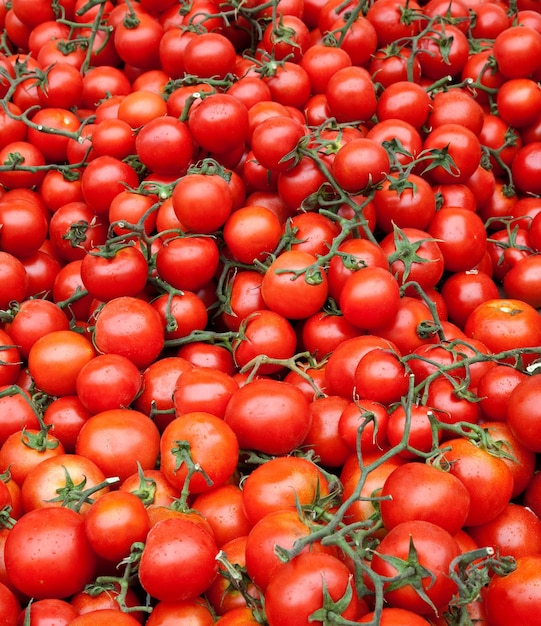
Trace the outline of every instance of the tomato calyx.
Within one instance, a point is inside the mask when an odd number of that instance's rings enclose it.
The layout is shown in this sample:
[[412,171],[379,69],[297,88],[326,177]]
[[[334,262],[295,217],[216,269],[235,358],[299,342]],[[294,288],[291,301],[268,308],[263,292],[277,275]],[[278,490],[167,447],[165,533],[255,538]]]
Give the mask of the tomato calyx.
[[200,464],[194,461],[191,452],[191,447],[189,441],[185,440],[175,440],[176,447],[171,449],[171,453],[175,458],[175,473],[184,465],[187,471],[183,486],[179,497],[177,506],[181,510],[187,506],[188,498],[190,494],[190,481],[195,474],[201,474],[209,488],[214,483],[205,471]]
[[48,501],[53,503],[59,502],[61,506],[74,510],[76,512],[80,512],[81,507],[86,503],[91,503],[94,501],[91,496],[106,487],[119,482],[119,477],[110,477],[101,482],[86,489],[85,488],[87,481],[86,477],[78,484],[74,483],[68,470],[64,467],[65,481],[65,485],[55,490],[58,496]]
[[325,579],[323,579],[323,603],[321,608],[315,611],[310,615],[309,620],[320,621],[325,625],[345,623],[341,616],[350,604],[353,598],[353,588],[351,584],[347,584],[344,595],[335,601],[330,594]]
[[500,555],[492,547],[486,546],[461,554],[452,561],[449,570],[449,576],[456,583],[458,591],[449,604],[448,610],[443,615],[449,623],[461,623],[463,619],[468,619],[467,606],[478,599],[482,591],[490,581],[493,576],[505,576],[513,572],[516,568],[516,561],[513,557]]
[[247,605],[252,611],[256,619],[260,618],[262,624],[264,621],[264,610],[261,600],[250,590],[250,586],[254,586],[248,574],[246,567],[230,561],[227,556],[224,550],[220,550],[216,556],[216,560],[220,566],[219,575],[227,580],[231,589],[239,593],[244,599]]
[[[436,577],[432,571],[422,565],[419,561],[417,552],[412,537],[410,537],[408,555],[405,560],[393,555],[377,553],[379,557],[393,566],[398,571],[396,575],[388,579],[384,586],[386,592],[397,590],[405,586],[411,586],[414,591],[437,613],[437,608],[426,593],[424,585],[429,586],[435,582]],[[427,577],[430,581],[426,584]]]

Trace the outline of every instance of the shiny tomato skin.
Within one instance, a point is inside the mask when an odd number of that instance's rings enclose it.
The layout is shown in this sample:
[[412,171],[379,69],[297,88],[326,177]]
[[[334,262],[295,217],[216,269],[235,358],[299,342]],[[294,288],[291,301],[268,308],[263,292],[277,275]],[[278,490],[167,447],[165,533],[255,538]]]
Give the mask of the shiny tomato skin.
[[[372,561],[372,568],[376,574],[391,576],[396,575],[396,567],[384,559],[385,555],[406,559],[412,541],[416,549],[418,561],[433,574],[433,578],[426,576],[421,580],[427,596],[437,608],[441,608],[447,604],[456,591],[456,583],[448,577],[449,566],[452,560],[460,554],[459,546],[451,534],[439,526],[425,521],[415,520],[400,523],[387,533],[380,543]],[[422,615],[433,615],[433,608],[415,591],[411,585],[406,585],[395,590],[384,592],[388,601],[391,606],[413,611]]]
[[[346,565],[336,557],[328,554],[308,552],[297,556],[277,570],[270,580],[265,593],[265,605],[269,626],[278,626],[286,622],[294,614],[297,626],[321,625],[323,621],[310,619],[310,615],[323,606],[323,588],[336,601],[343,597],[352,583],[351,575]],[[366,612],[366,605],[360,601],[354,589],[350,601],[339,614],[346,619],[354,619]]]
[[278,455],[288,454],[303,443],[310,429],[311,421],[308,401],[300,390],[289,382],[267,379],[255,379],[236,390],[230,399],[225,411],[224,420],[236,434],[241,448],[256,450],[269,454]]
[[538,610],[540,599],[540,587],[539,582],[541,559],[539,555],[531,554],[517,559],[515,570],[506,576],[494,576],[488,586],[484,600],[490,624],[497,626],[506,626],[510,620],[517,620],[534,625],[541,623]]
[[84,532],[84,519],[77,513],[64,507],[41,508],[26,513],[17,523],[6,541],[5,552],[6,568],[11,581],[20,592],[34,598],[66,598],[81,590],[95,575],[97,568],[97,558],[92,550]]
[[[176,601],[192,599],[204,592],[210,585],[216,576],[218,567],[216,557],[218,550],[214,540],[208,532],[193,522],[183,519],[170,518],[157,523],[150,531],[141,558],[138,574],[141,585],[146,592],[161,601]],[[197,568],[193,567],[194,562],[198,564]]]

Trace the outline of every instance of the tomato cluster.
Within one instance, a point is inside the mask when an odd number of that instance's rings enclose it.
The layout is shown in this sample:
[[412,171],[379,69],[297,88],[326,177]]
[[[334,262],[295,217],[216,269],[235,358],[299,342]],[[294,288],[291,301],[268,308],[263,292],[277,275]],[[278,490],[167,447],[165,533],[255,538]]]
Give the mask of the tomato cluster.
[[290,626],[368,624],[411,626],[541,624],[541,479],[537,454],[541,452],[541,82],[541,11],[537,0],[61,0],[1,0],[0,7],[0,470],[0,624],[5,625]]

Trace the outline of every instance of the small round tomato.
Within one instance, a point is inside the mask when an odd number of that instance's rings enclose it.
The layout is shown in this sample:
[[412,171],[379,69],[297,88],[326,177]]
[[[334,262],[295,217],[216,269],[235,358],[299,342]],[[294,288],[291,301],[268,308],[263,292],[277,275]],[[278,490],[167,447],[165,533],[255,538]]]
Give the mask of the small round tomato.
[[384,537],[375,552],[371,566],[376,574],[391,577],[397,575],[397,568],[388,557],[396,557],[406,560],[411,553],[411,544],[415,549],[417,562],[426,569],[426,574],[420,579],[426,600],[410,583],[393,590],[384,591],[385,597],[391,606],[408,610],[424,615],[432,615],[435,607],[440,610],[449,602],[456,590],[456,583],[448,576],[450,564],[460,553],[458,544],[449,532],[433,523],[421,520],[414,520],[400,523],[389,531]]
[[211,234],[223,226],[231,212],[233,204],[232,195],[226,180],[217,174],[194,174],[185,175],[175,186],[172,197],[175,214],[186,230],[196,233]]
[[[434,166],[427,172],[431,179],[438,183],[463,183],[468,180],[480,164],[481,158],[481,146],[478,137],[469,129],[459,124],[447,123],[436,128],[429,133],[424,143],[423,150],[434,151],[435,155],[429,166]],[[436,159],[442,157],[442,149],[448,162],[446,169],[442,164],[437,164]]]
[[540,576],[541,556],[534,554],[530,554],[517,559],[515,570],[504,576],[494,576],[489,583],[484,600],[488,618],[493,626],[505,626],[510,623],[509,620],[518,620],[522,622],[535,624],[538,619],[538,608],[540,600]]
[[18,591],[32,598],[67,598],[80,590],[95,577],[97,566],[97,559],[85,535],[83,517],[70,509],[62,507],[40,508],[29,512],[19,519],[6,540],[4,558],[9,578]]
[[86,536],[93,550],[99,557],[116,564],[129,555],[131,547],[134,542],[144,542],[150,528],[150,519],[144,504],[138,496],[126,491],[113,491],[103,495],[94,502],[86,514],[84,524]]
[[102,354],[97,356],[83,366],[76,379],[76,392],[84,407],[93,414],[106,410],[127,407],[133,402],[141,387],[142,382],[141,373],[134,363],[125,356],[113,354]]
[[283,252],[272,262],[264,275],[261,287],[262,297],[267,307],[289,319],[301,319],[306,318],[320,310],[328,296],[328,281],[326,273],[319,265],[316,256],[306,252],[293,250]]
[[249,521],[254,524],[271,512],[285,509],[296,510],[298,505],[302,506],[313,504],[316,498],[324,498],[329,495],[330,484],[319,467],[310,461],[301,457],[289,456],[277,456],[258,466],[249,474],[244,483],[242,492],[245,511]]
[[336,602],[345,597],[351,597],[340,610],[339,615],[346,620],[353,620],[366,612],[366,606],[359,598],[354,588],[350,571],[345,564],[333,555],[313,552],[308,552],[297,556],[281,566],[271,578],[265,592],[265,608],[270,626],[284,623],[294,615],[296,626],[308,626],[319,622],[310,618],[313,613],[324,606],[324,593],[328,594],[332,600]]
[[105,354],[116,354],[127,357],[140,369],[147,367],[158,357],[164,347],[164,328],[159,314],[148,302],[134,297],[125,296],[109,300],[99,311],[96,320],[93,339],[98,351]]
[[37,340],[30,349],[28,357],[28,367],[31,375],[39,388],[46,393],[55,396],[71,395],[76,393],[76,379],[83,366],[94,358],[96,354],[91,342],[84,336],[70,330],[58,330],[47,334]]
[[395,316],[398,311],[400,299],[400,290],[398,282],[390,272],[380,267],[365,267],[352,274],[345,282],[340,295],[339,304],[345,318],[352,324],[360,328],[367,330],[388,322]]
[[187,480],[189,482],[189,492],[194,493],[205,492],[223,484],[232,476],[238,461],[239,445],[235,432],[226,421],[205,411],[197,411],[183,414],[170,422],[161,435],[160,446],[161,469],[169,482],[180,490],[184,488]]
[[120,408],[105,411],[95,414],[86,421],[80,430],[76,445],[76,453],[86,457],[97,465],[107,477],[118,477],[121,481],[135,472],[139,466],[145,469],[154,468],[158,457],[160,434],[156,425],[148,416],[132,409]]
[[[383,522],[387,531],[406,521],[421,520],[433,523],[445,529],[452,535],[456,534],[462,527],[466,520],[470,504],[470,494],[462,482],[455,476],[434,466],[419,462],[410,462],[396,468],[386,480],[381,491],[382,500],[379,504]],[[453,502],[452,512],[447,509],[446,502]]]
[[245,206],[233,212],[227,219],[223,228],[223,238],[229,250],[235,258],[242,263],[251,264],[256,259],[263,262],[276,248],[282,235],[282,228],[280,222],[275,214],[267,208],[258,206]]
[[350,193],[357,193],[362,191],[370,185],[375,185],[383,181],[390,170],[390,162],[388,154],[384,147],[373,139],[364,138],[354,139],[343,145],[337,152],[332,165],[332,172],[338,184]]
[[538,59],[541,54],[541,38],[540,33],[528,27],[517,25],[506,29],[499,34],[495,39],[493,46],[493,54],[499,70],[507,79],[520,78],[531,76],[539,67]]
[[241,387],[233,394],[225,410],[224,420],[236,434],[241,448],[256,450],[272,455],[288,454],[302,444],[310,428],[311,420],[308,401],[300,390],[289,382],[267,379],[254,379]]
[[213,581],[217,574],[218,566],[216,558],[218,551],[215,541],[209,533],[196,523],[181,518],[170,518],[157,523],[148,534],[138,570],[139,581],[145,591],[158,600],[172,602],[192,599],[203,593]]

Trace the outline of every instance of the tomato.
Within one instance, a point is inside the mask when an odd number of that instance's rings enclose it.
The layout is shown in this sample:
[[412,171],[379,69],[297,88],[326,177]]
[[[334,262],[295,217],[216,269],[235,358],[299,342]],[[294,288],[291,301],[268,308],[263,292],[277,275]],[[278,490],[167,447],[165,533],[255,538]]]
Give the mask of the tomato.
[[5,547],[5,563],[10,580],[21,593],[37,599],[52,598],[66,598],[81,590],[94,577],[97,567],[97,559],[85,535],[83,518],[77,513],[61,506],[30,511],[20,518],[8,537]]
[[444,442],[441,446],[444,462],[450,464],[449,472],[463,482],[470,494],[470,507],[466,521],[467,527],[487,522],[494,518],[503,510],[510,498],[513,488],[513,475],[504,461],[472,443],[466,439],[456,438]]
[[87,457],[94,462],[109,478],[118,476],[121,481],[136,471],[139,464],[144,470],[154,467],[158,456],[160,435],[157,427],[149,417],[137,411],[124,408],[117,408],[103,411],[95,414],[84,423],[79,433],[76,444],[76,453]]
[[[400,450],[398,454],[404,458],[411,459],[417,457],[417,451],[423,453],[427,453],[431,451],[435,443],[430,420],[430,417],[434,412],[433,408],[418,404],[410,405],[400,404],[390,413],[387,429],[387,435],[388,441],[391,446],[401,446],[407,443],[407,447]],[[436,438],[441,439],[441,431],[438,431]]]
[[170,601],[160,601],[154,607],[146,623],[147,626],[188,626],[212,626],[215,622],[212,614],[206,603],[198,598],[192,600]]
[[225,483],[199,495],[194,499],[193,508],[205,517],[211,528],[218,547],[246,536],[250,530],[251,526],[243,507],[242,490],[235,484]]
[[306,350],[312,354],[316,359],[320,360],[329,355],[345,340],[359,335],[360,331],[346,320],[340,315],[330,315],[325,312],[319,312],[306,319],[302,325],[301,336],[302,344]]
[[463,271],[471,269],[480,262],[485,251],[487,235],[482,220],[476,213],[459,207],[447,207],[436,212],[427,229],[430,236],[437,240],[444,259],[444,266],[446,270],[453,272]]
[[92,414],[86,409],[76,395],[69,395],[57,398],[50,403],[45,410],[43,417],[44,423],[51,427],[51,432],[60,441],[67,452],[71,453],[75,451],[75,445],[76,439],[83,424]]
[[348,403],[343,410],[338,420],[338,433],[343,442],[348,446],[350,453],[356,451],[358,444],[363,454],[374,452],[378,449],[383,449],[387,442],[386,436],[388,423],[388,415],[386,407],[376,402],[369,400],[356,400]]
[[[160,441],[160,468],[169,482],[180,490],[184,488],[189,489],[190,493],[202,493],[223,484],[232,476],[238,462],[239,444],[236,434],[229,424],[222,419],[203,410],[183,414],[170,422],[163,431]],[[195,463],[195,471],[191,466]]]
[[47,234],[47,219],[42,210],[38,205],[22,199],[14,199],[10,201],[4,197],[0,201],[0,222],[2,226],[0,233],[0,249],[19,258],[27,257],[37,252],[44,242]]
[[346,340],[339,345],[329,357],[326,368],[326,378],[328,385],[328,392],[334,395],[342,395],[348,399],[352,399],[354,391],[354,383],[353,381],[355,369],[360,360],[366,353],[375,348],[380,347],[397,352],[396,346],[391,342],[378,336],[362,334]]
[[232,207],[232,195],[227,183],[222,177],[216,174],[188,174],[175,185],[172,197],[174,211],[178,219],[188,231],[197,233],[210,234],[222,227],[231,213]]
[[469,56],[469,46],[467,37],[458,27],[451,24],[442,24],[434,23],[426,34],[421,36],[418,43],[419,49],[418,59],[421,66],[422,75],[434,81],[447,76],[459,76]]
[[[468,317],[465,326],[465,331],[468,336],[478,339],[484,343],[492,352],[496,352],[520,348],[537,346],[541,344],[541,319],[535,309],[530,305],[519,300],[505,298],[488,300],[478,306]],[[525,363],[530,363],[537,355],[525,354],[521,356]]]
[[96,355],[96,357],[83,366],[76,379],[76,387],[77,395],[86,409],[93,414],[112,409],[127,407],[132,403],[139,391],[142,383],[141,374],[133,362],[124,356],[113,354]]
[[[97,580],[80,592],[71,597],[70,601],[70,605],[77,610],[78,615],[94,614],[95,611],[107,611],[114,610],[122,615],[126,615],[120,607],[121,597],[121,586],[116,582],[107,582]],[[138,623],[142,624],[144,620],[142,611],[135,611],[131,609],[141,605],[141,601],[133,589],[134,588],[128,587],[124,596],[125,606],[130,610],[129,615],[137,620]]]
[[129,555],[131,547],[134,542],[144,542],[150,528],[150,520],[144,504],[136,495],[123,491],[114,491],[103,495],[94,502],[86,514],[84,524],[86,536],[94,552],[100,557],[116,564]]
[[213,278],[218,268],[219,260],[219,250],[216,242],[213,238],[195,235],[172,239],[168,239],[156,254],[156,268],[160,277],[174,288],[196,292]]
[[241,387],[232,395],[225,410],[224,420],[236,435],[240,447],[275,455],[287,454],[302,445],[310,429],[311,421],[308,401],[302,392],[291,383],[269,379],[254,379]]
[[340,69],[334,73],[328,81],[325,92],[327,97],[328,106],[332,115],[341,123],[350,123],[356,121],[366,122],[376,113],[377,102],[375,88],[370,73],[364,67],[350,66]]
[[365,16],[376,29],[379,47],[390,44],[400,38],[415,36],[419,31],[420,25],[418,20],[412,19],[416,12],[420,10],[420,5],[416,2],[408,2],[405,0],[380,0],[379,2],[372,4]]
[[70,395],[76,393],[76,379],[83,366],[91,360],[96,354],[91,342],[84,336],[70,330],[57,330],[40,337],[30,348],[28,358],[28,366],[30,373],[36,384],[42,391],[54,396]]
[[378,143],[371,139],[362,137],[348,142],[339,149],[332,164],[332,173],[339,185],[349,192],[354,193],[361,192],[369,186],[381,183],[390,170],[390,163],[387,151]]
[[363,355],[356,367],[353,380],[355,387],[355,392],[360,398],[374,401],[385,405],[389,405],[400,401],[401,397],[407,395],[409,384],[409,379],[407,375],[405,366],[397,355],[383,348],[376,348]]
[[114,197],[127,188],[137,188],[139,184],[139,179],[134,169],[126,163],[114,157],[107,155],[95,157],[84,169],[81,178],[81,189],[84,200],[91,209],[99,215],[106,214]]
[[351,593],[351,598],[345,607],[339,609],[339,615],[346,619],[354,619],[366,612],[366,605],[360,601],[352,584],[351,575],[346,565],[336,557],[328,554],[308,552],[295,557],[280,567],[271,578],[265,592],[265,608],[269,626],[277,626],[295,614],[295,623],[301,626],[315,624],[319,626],[324,623],[324,619],[314,619],[310,617],[323,606],[325,592],[337,603],[347,592]]
[[158,357],[164,347],[164,328],[159,314],[149,303],[134,297],[125,296],[116,298],[109,301],[99,310],[95,325],[93,339],[98,351],[104,354],[117,354],[128,358],[140,369],[147,367]]
[[281,224],[275,214],[265,207],[253,206],[245,206],[233,212],[227,219],[224,225],[223,232],[224,240],[232,254],[240,262],[250,264],[256,259],[262,261],[273,252],[279,243],[282,232]]
[[[470,494],[464,485],[457,477],[434,466],[419,462],[410,462],[396,468],[387,478],[381,491],[380,511],[385,528],[389,530],[401,523],[416,520],[423,520],[438,525],[454,535],[461,529],[465,522],[469,511],[470,503]],[[448,511],[445,502],[453,501],[452,511]]]
[[[426,626],[427,622],[425,618],[412,611],[394,607],[385,607],[381,612],[381,617],[379,622],[380,626]],[[365,615],[364,617],[357,621],[360,623],[371,623],[375,618],[375,613],[372,612]]]
[[108,225],[105,219],[98,217],[88,205],[81,201],[73,201],[61,205],[51,217],[49,225],[49,235],[53,249],[60,259],[64,261],[82,260],[87,251],[106,242]]
[[294,163],[290,154],[296,147],[298,142],[305,134],[305,128],[296,120],[290,117],[278,115],[263,120],[255,126],[251,135],[251,145],[254,157],[263,167],[275,172],[283,172],[289,169]]
[[528,27],[517,25],[506,29],[496,36],[493,46],[493,53],[499,70],[503,76],[508,79],[530,77],[537,69],[539,64],[538,59],[541,52],[541,37],[538,32]]
[[541,192],[541,186],[539,182],[539,175],[541,168],[540,163],[541,145],[541,141],[536,141],[526,145],[519,150],[513,161],[511,166],[513,179],[516,185],[522,192],[539,195]]
[[392,590],[384,591],[385,597],[391,606],[408,610],[424,615],[430,615],[447,604],[456,591],[456,584],[448,575],[450,565],[453,559],[460,554],[458,544],[450,533],[437,525],[423,520],[401,522],[387,533],[377,548],[371,563],[373,572],[379,575],[394,576],[398,574],[398,569],[387,557],[396,557],[406,560],[411,553],[411,543],[415,549],[417,562],[426,569],[429,574],[421,577],[421,583],[426,599],[419,594],[412,585],[408,584]]
[[469,315],[474,309],[485,301],[498,298],[500,294],[497,286],[490,276],[477,270],[467,270],[469,271],[458,272],[446,278],[441,288],[441,292],[446,302],[449,319],[460,327],[463,328]]
[[[195,523],[182,519],[171,518],[160,522],[153,527],[148,534],[141,558],[138,572],[139,580],[144,590],[156,599],[163,601],[176,601],[193,599],[207,589],[217,575],[217,564],[216,557],[218,549],[211,535]],[[193,568],[193,563],[197,563],[197,568]]]
[[136,296],[143,290],[146,284],[148,275],[148,268],[146,259],[142,252],[134,246],[122,246],[112,250],[105,248],[92,249],[84,256],[81,267],[81,277],[86,288],[93,297],[103,302],[124,296]]
[[328,480],[318,466],[304,458],[292,456],[277,456],[259,466],[249,474],[244,483],[242,492],[245,511],[250,523],[254,524],[271,512],[286,509],[295,510],[298,505],[304,506],[314,504],[315,498],[325,498],[329,493],[330,486]]
[[326,468],[341,467],[350,453],[350,449],[343,441],[339,433],[339,422],[343,411],[349,403],[347,399],[340,396],[327,396],[313,399],[310,404],[311,426],[302,446],[314,451],[320,464]]
[[538,555],[531,554],[517,559],[516,568],[509,574],[505,576],[494,576],[488,586],[484,601],[490,623],[499,626],[509,623],[509,619],[517,619],[524,620],[534,625],[540,621],[536,611],[539,601],[539,567],[541,559]]
[[270,359],[284,360],[294,356],[297,344],[297,335],[291,323],[285,317],[271,310],[264,309],[250,314],[242,324],[242,336],[234,340],[232,348],[236,364],[241,369],[246,368],[251,364],[260,374],[269,374],[277,372],[283,369],[283,363],[273,363]]
[[50,598],[34,601],[30,604],[21,612],[17,625],[23,625],[25,619],[29,616],[31,626],[43,626],[48,623],[54,623],[54,619],[59,626],[66,626],[72,622],[79,614],[75,607],[69,602],[59,599]]
[[541,90],[536,82],[528,78],[514,78],[505,82],[500,88],[497,95],[497,101],[498,111],[503,121],[516,128],[526,127],[534,123],[538,117],[539,108],[541,105]]
[[380,267],[365,267],[352,274],[345,282],[340,294],[339,303],[345,318],[354,325],[363,329],[368,330],[388,322],[395,316],[398,311],[400,299],[400,291],[398,282],[390,272]]
[[304,319],[320,310],[328,295],[328,282],[326,273],[320,268],[316,256],[306,252],[292,250],[283,252],[271,263],[264,276],[261,286],[261,295],[267,307],[289,319]]
[[13,141],[4,146],[0,150],[0,164],[5,165],[10,165],[16,163],[22,164],[26,168],[38,168],[34,170],[35,171],[10,168],[0,172],[0,183],[4,186],[10,189],[21,188],[30,188],[40,184],[46,172],[40,167],[45,165],[46,161],[45,157],[42,152],[38,148],[28,141],[21,140],[19,141]]

